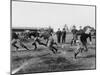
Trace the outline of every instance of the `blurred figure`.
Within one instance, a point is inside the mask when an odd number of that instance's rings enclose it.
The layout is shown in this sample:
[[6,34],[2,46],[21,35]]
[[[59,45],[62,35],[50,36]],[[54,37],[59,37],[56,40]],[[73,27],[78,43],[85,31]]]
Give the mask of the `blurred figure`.
[[14,32],[12,32],[12,42],[11,40],[12,46],[13,46],[17,49],[19,49],[19,48],[16,44],[18,39],[18,35]]
[[66,41],[66,32],[65,28],[63,28],[62,35],[62,43],[65,43]]
[[51,35],[54,31],[52,27],[51,29],[51,26],[49,26],[48,31]]
[[56,31],[57,37],[57,42],[60,43],[61,41],[61,37],[62,33],[59,27],[57,33]]
[[71,46],[74,42],[75,45],[77,38],[77,34],[75,34],[79,31],[75,28],[77,27],[74,25],[72,30],[71,31],[73,35],[73,38],[71,42]]
[[21,32],[18,37],[18,40],[19,44],[21,47],[26,49],[27,50],[31,50],[29,49],[28,48],[24,43],[26,41],[26,37],[24,36],[26,36],[25,32]]
[[[85,32],[81,34],[80,37],[80,43],[81,41],[80,45],[78,45],[77,49],[74,55],[76,59],[76,56],[81,52],[84,50],[84,51],[88,51],[87,44],[87,38],[91,39],[90,40],[90,44],[92,44],[91,40],[92,42],[91,37],[91,32],[90,34],[91,30],[90,28],[87,28],[83,31]],[[83,47],[83,50],[82,49]]]
[[81,34],[85,31],[82,29],[82,26],[80,26],[79,29],[79,34]]
[[35,48],[34,48],[36,51],[37,47],[37,42],[40,46],[41,45],[47,46],[47,44],[46,44],[42,42],[41,43],[41,38],[37,36],[35,38],[34,36],[34,40],[32,44],[32,46],[33,44]]
[[[52,49],[52,51],[54,54],[57,53],[58,49],[56,47],[57,45],[57,43],[55,42],[53,37],[51,33],[51,37],[50,35],[49,40],[47,46],[48,46],[51,51]],[[54,46],[55,44],[56,46]]]
[[12,38],[12,46],[13,46],[18,50],[20,48],[16,45],[18,41],[19,43],[19,44],[21,47],[26,49],[29,50],[24,44],[23,42],[24,42],[23,38],[24,40],[24,34],[21,33],[17,34],[14,32],[13,31]]
[[69,31],[67,24],[65,24],[64,27],[66,31],[66,32],[70,32]]

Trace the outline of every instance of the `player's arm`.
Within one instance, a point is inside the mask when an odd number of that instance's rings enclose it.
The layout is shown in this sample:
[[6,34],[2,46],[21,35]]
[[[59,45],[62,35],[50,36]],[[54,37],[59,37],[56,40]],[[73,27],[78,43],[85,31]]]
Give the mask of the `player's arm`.
[[91,36],[91,34],[88,35],[90,41],[92,41]]
[[91,34],[92,33],[88,34],[89,40],[90,40],[90,44],[92,44],[92,41]]

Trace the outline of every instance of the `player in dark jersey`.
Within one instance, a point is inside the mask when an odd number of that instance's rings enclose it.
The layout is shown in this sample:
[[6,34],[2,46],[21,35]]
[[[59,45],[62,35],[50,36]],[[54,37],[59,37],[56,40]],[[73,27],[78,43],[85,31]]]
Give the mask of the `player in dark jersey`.
[[19,48],[16,44],[18,39],[18,35],[14,32],[12,32],[12,39],[11,37],[12,41],[11,39],[12,47],[13,45],[16,49],[20,49]]
[[18,41],[19,42],[20,46],[28,50],[30,50],[23,44],[24,40],[23,42],[24,36],[25,35],[20,34],[22,33],[17,34],[14,32],[12,32],[12,46],[14,46],[18,51],[19,47],[16,45]]
[[35,46],[35,51],[37,48],[37,42],[40,46],[41,45],[47,46],[47,43],[45,43],[41,42],[41,39],[42,37],[47,39],[48,38],[50,37],[47,35],[51,35],[49,34],[45,34],[45,33],[41,35],[41,33],[40,32],[36,32],[33,34],[31,35],[34,36],[34,40],[32,44],[33,45]]
[[90,30],[92,29],[88,28],[87,27],[86,31],[80,34],[80,42],[77,43],[79,43],[78,46],[78,47],[75,53],[75,59],[76,57],[80,52],[84,51],[88,51],[87,45],[87,41],[88,37],[90,40],[90,44],[92,44],[91,40],[92,42],[91,37],[91,35]]
[[37,47],[37,43],[41,45],[47,46],[47,44],[43,43],[40,41],[40,37],[35,37],[34,40],[35,41],[31,44],[35,46],[34,50],[35,49],[36,51]]

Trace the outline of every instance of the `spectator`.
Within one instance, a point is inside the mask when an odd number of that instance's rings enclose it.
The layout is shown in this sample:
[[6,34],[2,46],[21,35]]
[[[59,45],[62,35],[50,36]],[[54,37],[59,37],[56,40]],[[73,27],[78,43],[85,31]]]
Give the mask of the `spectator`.
[[57,37],[57,42],[60,43],[61,41],[61,36],[62,34],[60,29],[59,27],[57,33],[56,31]]
[[62,43],[65,43],[66,41],[66,32],[65,28],[63,28],[62,35]]

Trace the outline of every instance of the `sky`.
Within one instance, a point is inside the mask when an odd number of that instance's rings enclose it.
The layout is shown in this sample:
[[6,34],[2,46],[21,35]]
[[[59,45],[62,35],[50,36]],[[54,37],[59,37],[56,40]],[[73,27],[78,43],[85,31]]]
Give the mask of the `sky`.
[[70,28],[71,26],[76,25],[78,29],[79,26],[84,26],[82,27],[89,25],[93,27],[95,27],[95,7],[87,6],[70,5],[54,4],[41,3],[25,2],[24,2],[12,1],[12,27],[16,28],[17,27],[31,27],[36,28],[47,27],[52,26],[50,27],[54,28],[55,32],[58,28],[62,28],[61,29],[63,28],[65,24]]

